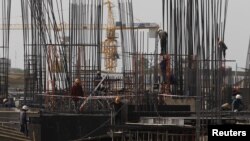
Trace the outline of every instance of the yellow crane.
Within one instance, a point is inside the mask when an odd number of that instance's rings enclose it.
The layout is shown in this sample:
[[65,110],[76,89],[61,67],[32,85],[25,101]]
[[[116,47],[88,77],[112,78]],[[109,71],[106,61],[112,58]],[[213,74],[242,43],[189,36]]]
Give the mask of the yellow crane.
[[[159,27],[158,24],[152,23],[148,23],[146,24],[142,23],[135,25],[133,25],[133,27],[129,26],[120,25],[115,25],[115,22],[112,8],[114,7],[113,2],[112,4],[111,0],[107,0],[104,5],[107,5],[108,14],[107,23],[100,26],[89,24],[72,25],[65,23],[61,23],[56,25],[50,24],[45,24],[41,26],[47,27],[45,28],[49,30],[60,31],[65,30],[69,30],[73,29],[70,27],[74,27],[79,30],[86,29],[97,29],[99,26],[102,30],[106,30],[106,38],[102,44],[102,53],[104,53],[104,65],[106,70],[110,72],[115,72],[116,70],[117,64],[117,60],[119,57],[117,51],[117,44],[116,35],[115,37],[116,30],[120,30],[122,26],[123,31],[124,30],[135,29],[152,29],[156,31],[157,31]],[[0,24],[0,30],[22,30],[27,29],[38,28],[42,25],[37,24],[37,25],[28,24],[22,25],[24,24],[14,24],[6,25]]]
[[[59,31],[63,29],[66,30],[79,29],[97,29],[98,26],[96,25],[78,24],[77,26],[75,25],[74,24],[74,28],[70,28],[70,24],[65,23],[61,23],[54,26],[51,24],[47,24],[43,25],[44,27],[45,25],[48,30],[57,30]],[[155,23],[151,23],[151,25],[139,26],[135,25],[134,27],[124,26],[122,28],[123,30],[136,29],[151,29],[156,30],[160,27]],[[25,24],[23,27],[23,24],[10,24],[9,26],[9,30],[17,30],[32,29],[32,24]],[[6,25],[0,24],[0,30],[8,30],[8,26]],[[103,30],[107,29],[107,25],[106,24],[102,24],[104,25],[101,25],[100,29],[104,29]],[[115,30],[119,30],[121,29],[120,24],[119,26],[115,26]],[[39,25],[35,25],[38,27],[39,27]],[[35,27],[34,24],[33,27]]]
[[116,71],[117,63],[118,54],[117,51],[117,41],[115,35],[116,27],[114,21],[113,11],[112,10],[113,6],[111,1],[109,0],[106,1],[108,2],[105,2],[105,5],[107,5],[108,11],[108,16],[106,28],[106,38],[104,42],[103,41],[102,51],[104,54],[105,62],[104,62],[106,70],[111,72],[115,72]]

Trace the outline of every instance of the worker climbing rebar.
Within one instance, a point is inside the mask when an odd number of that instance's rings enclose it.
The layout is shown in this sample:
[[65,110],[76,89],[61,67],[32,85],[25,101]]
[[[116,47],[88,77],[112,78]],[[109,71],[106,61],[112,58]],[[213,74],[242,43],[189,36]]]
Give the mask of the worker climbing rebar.
[[159,29],[158,34],[160,39],[161,51],[161,55],[163,55],[167,54],[167,50],[168,40],[168,33],[167,32],[162,30],[163,29]]
[[219,46],[219,51],[221,58],[223,56],[224,59],[226,57],[226,53],[227,47],[225,43],[221,40],[218,39],[219,43],[218,42]]

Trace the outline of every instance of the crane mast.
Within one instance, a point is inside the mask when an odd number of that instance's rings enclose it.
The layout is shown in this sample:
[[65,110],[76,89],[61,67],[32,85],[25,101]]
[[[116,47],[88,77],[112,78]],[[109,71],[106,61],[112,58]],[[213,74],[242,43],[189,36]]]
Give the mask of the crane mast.
[[115,35],[116,27],[114,23],[114,18],[112,8],[112,2],[110,0],[106,0],[108,1],[104,3],[107,5],[108,11],[108,16],[106,32],[106,38],[104,42],[103,43],[103,50],[102,50],[104,54],[104,62],[105,68],[107,71],[114,72],[116,71],[117,63],[118,54],[117,53],[117,41]]

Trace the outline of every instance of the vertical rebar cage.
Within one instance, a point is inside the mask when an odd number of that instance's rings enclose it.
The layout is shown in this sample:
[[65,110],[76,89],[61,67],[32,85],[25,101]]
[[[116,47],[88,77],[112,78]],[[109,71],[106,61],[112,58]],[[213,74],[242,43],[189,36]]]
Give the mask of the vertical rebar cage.
[[0,1],[1,11],[0,15],[1,23],[3,28],[4,29],[0,30],[0,99],[3,98],[7,98],[8,94],[8,78],[9,70],[11,65],[11,61],[9,58],[9,31],[10,23],[11,5],[11,0],[2,0]]
[[70,94],[70,90],[73,83],[74,79],[79,78],[83,86],[84,91],[86,95],[93,90],[93,84],[94,76],[98,70],[101,70],[101,59],[100,55],[101,51],[102,27],[102,15],[103,1],[99,0],[90,1],[86,0],[55,0],[21,0],[23,27],[24,53],[25,90],[24,103],[28,100],[34,103],[46,104],[48,100],[56,101],[58,98],[53,96],[58,95],[65,96]]
[[[224,41],[227,12],[228,0],[213,0],[209,1],[191,0],[163,0],[163,29],[169,32],[168,41],[168,51],[170,52],[171,56],[172,69],[177,79],[177,85],[174,85],[173,92],[178,95],[180,94],[188,96],[196,96],[196,114],[197,118],[196,123],[196,139],[199,140],[199,136],[205,129],[208,122],[208,117],[212,119],[212,123],[216,124],[220,124],[221,116],[220,106],[226,97],[225,91],[228,86],[230,87],[226,81],[230,79],[226,72],[226,54],[220,43]],[[209,112],[209,116],[205,114]]]

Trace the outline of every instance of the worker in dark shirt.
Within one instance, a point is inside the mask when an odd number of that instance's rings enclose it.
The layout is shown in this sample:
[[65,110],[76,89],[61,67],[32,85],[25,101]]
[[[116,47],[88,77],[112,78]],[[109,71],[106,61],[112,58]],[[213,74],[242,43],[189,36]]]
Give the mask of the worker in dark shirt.
[[115,113],[115,124],[118,125],[122,123],[122,109],[123,103],[121,102],[121,98],[118,96],[116,97],[114,102],[112,102]]
[[78,101],[81,99],[78,97],[83,97],[84,96],[83,93],[82,87],[79,79],[75,79],[74,85],[72,86],[71,91],[72,100],[74,101],[74,107],[75,105],[74,110],[77,110],[78,108]]
[[232,105],[233,107],[233,111],[236,112],[243,110],[244,106],[243,102],[242,101],[242,96],[239,94],[237,94],[235,100],[234,100]]
[[227,47],[225,43],[221,40],[220,42],[219,40],[219,52],[222,58],[222,54],[224,58],[226,57],[226,53]]
[[8,99],[6,98],[4,98],[3,101],[3,107],[9,107],[8,103]]
[[[239,109],[237,108],[242,107],[238,105],[242,104],[243,105],[241,101],[242,100],[238,100],[241,99],[240,93],[241,94],[239,90],[237,89],[239,88],[234,88],[232,92],[232,95],[229,103],[224,103],[221,107],[222,110],[230,110],[234,111],[234,109]],[[236,98],[237,95],[238,101]],[[239,110],[235,110],[237,111]]]
[[14,103],[13,99],[8,98],[10,99],[5,98],[3,101],[3,107],[10,108],[15,107],[15,103]]
[[163,31],[161,28],[158,32],[159,38],[160,38],[161,48],[161,55],[165,55],[167,52],[168,39],[168,35],[166,31]]
[[27,121],[28,123],[27,116],[28,106],[24,105],[21,110],[20,113],[20,132],[24,133],[27,137],[28,136],[28,132]]

